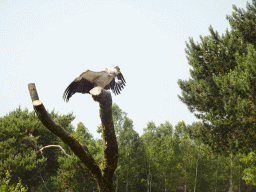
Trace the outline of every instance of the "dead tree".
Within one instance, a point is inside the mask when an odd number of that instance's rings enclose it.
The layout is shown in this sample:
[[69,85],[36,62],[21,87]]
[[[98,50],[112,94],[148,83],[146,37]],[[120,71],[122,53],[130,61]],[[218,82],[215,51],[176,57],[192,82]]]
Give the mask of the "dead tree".
[[113,176],[114,172],[117,167],[118,155],[118,149],[112,116],[112,98],[110,92],[100,87],[96,87],[91,90],[90,93],[92,96],[93,100],[99,102],[100,110],[100,115],[102,126],[103,148],[103,160],[99,163],[93,158],[85,144],[81,143],[77,140],[57,123],[52,120],[46,110],[43,104],[39,99],[36,88],[34,83],[29,83],[28,87],[34,109],[36,112],[38,117],[45,127],[50,131],[60,138],[64,143],[68,145],[75,154],[89,170],[90,170],[97,182],[98,188],[100,192],[115,192],[115,188],[113,182]]

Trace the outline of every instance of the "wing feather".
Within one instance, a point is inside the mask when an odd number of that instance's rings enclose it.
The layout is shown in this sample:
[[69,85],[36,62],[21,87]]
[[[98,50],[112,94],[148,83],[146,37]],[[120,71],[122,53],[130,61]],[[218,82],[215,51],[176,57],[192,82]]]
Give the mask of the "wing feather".
[[114,94],[116,95],[120,94],[121,90],[124,88],[125,84],[125,80],[121,72],[117,74],[117,75],[118,80],[121,80],[121,83],[120,84],[116,83],[114,77],[112,80],[106,87],[105,85],[105,89],[111,89]]
[[[95,80],[103,76],[103,72],[104,73],[108,72],[104,70],[99,72],[94,72],[87,69],[85,72],[84,72],[78,77],[68,86],[64,92],[63,97],[64,101],[68,102],[71,96],[76,93],[89,93],[89,92],[95,85]],[[126,82],[121,72],[120,71],[117,75],[118,80],[121,80],[121,83],[119,84],[115,82],[115,78],[113,78],[111,82],[103,88],[107,90],[110,89],[111,89],[114,94],[116,95],[120,94],[121,91],[124,87]]]
[[123,73],[119,73],[117,76],[119,80],[121,80],[123,85],[125,85],[126,82],[122,74]]
[[118,93],[119,95],[121,90],[120,84],[116,83],[116,86],[115,87]]
[[86,72],[88,71],[85,71],[68,86],[64,92],[63,97],[64,101],[68,102],[71,96],[76,93],[89,93],[90,90],[94,87],[94,83],[91,82],[85,78],[84,77]]

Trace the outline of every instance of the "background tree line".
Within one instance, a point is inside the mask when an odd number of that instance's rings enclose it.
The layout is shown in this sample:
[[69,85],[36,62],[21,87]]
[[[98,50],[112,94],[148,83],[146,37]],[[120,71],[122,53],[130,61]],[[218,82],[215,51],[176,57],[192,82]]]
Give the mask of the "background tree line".
[[[133,122],[124,111],[122,111],[116,103],[112,105],[113,115],[119,147],[119,156],[118,167],[115,173],[114,180],[117,191],[194,191],[194,187],[198,191],[228,191],[231,183],[234,191],[250,191],[255,188],[251,185],[247,185],[243,178],[244,171],[251,167],[241,161],[241,156],[235,155],[231,156],[231,151],[228,156],[217,154],[207,145],[203,144],[200,140],[192,138],[190,133],[197,125],[186,125],[182,120],[174,127],[167,121],[157,127],[153,122],[149,122],[144,129],[144,134],[140,137],[133,128]],[[1,178],[4,178],[6,169],[11,171],[11,178],[9,186],[19,182],[18,178],[20,176],[23,186],[28,186],[30,191],[97,191],[97,185],[90,172],[81,164],[79,160],[66,145],[62,143],[52,133],[45,129],[36,116],[34,112],[29,113],[26,108],[23,112],[20,107],[5,116],[0,118],[1,125],[0,134],[2,135],[0,145],[1,150],[0,155],[1,158],[0,169]],[[75,132],[70,122],[74,119],[73,114],[63,115],[59,115],[52,110],[51,117],[72,133],[80,142],[84,142],[88,146],[89,150],[99,162],[102,157],[101,153],[102,139],[94,140],[86,127],[80,121]],[[69,156],[67,156],[58,148],[50,148],[46,149],[41,153],[36,154],[32,145],[33,141],[29,137],[28,132],[33,130],[37,138],[37,145],[38,149],[49,144],[60,144]],[[98,131],[99,133],[101,128],[99,125]]]

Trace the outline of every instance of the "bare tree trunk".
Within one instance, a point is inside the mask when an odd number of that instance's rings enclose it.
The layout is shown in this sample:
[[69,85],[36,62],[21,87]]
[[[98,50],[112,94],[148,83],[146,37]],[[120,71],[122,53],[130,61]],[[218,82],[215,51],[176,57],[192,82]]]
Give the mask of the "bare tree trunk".
[[129,172],[129,168],[130,156],[130,142],[132,141],[129,141],[127,146],[126,146],[128,154],[127,152],[127,156],[128,160],[127,166],[127,170],[126,181],[126,192],[128,192],[129,180],[128,176]]
[[217,192],[217,176],[218,170],[219,160],[219,156],[218,159],[217,164],[216,177],[216,181],[215,188],[215,192]]
[[118,170],[116,173],[116,192],[118,189]]
[[149,171],[147,177],[147,181],[148,185],[147,192],[150,192],[150,186],[149,188],[150,184],[150,161],[149,164]]
[[186,166],[187,166],[185,162],[185,179],[184,192],[186,192]]
[[187,152],[187,157],[185,161],[185,181],[184,192],[186,192],[186,186],[187,188],[186,183],[187,185],[186,178],[186,171],[188,158],[189,150],[189,146]]
[[151,177],[150,168],[151,154],[151,149],[150,152],[149,164],[147,178],[147,182],[148,186],[147,187],[147,192],[151,192],[151,184],[150,175]]
[[126,192],[128,192],[128,188],[129,184],[128,178],[129,164],[128,165],[127,169],[126,182]]
[[201,149],[199,145],[200,150],[199,148],[198,155],[196,165],[196,172],[195,179],[194,188],[194,192],[196,192],[196,184],[197,178],[198,166],[198,162],[199,156]]
[[239,192],[240,192],[240,169],[241,167],[239,162],[239,164]]
[[165,192],[167,191],[166,186],[166,172],[165,175]]
[[152,180],[152,175],[150,173],[150,192],[151,192],[151,188]]
[[230,187],[229,192],[233,192],[232,178],[233,177],[232,172],[232,161],[233,155],[232,157],[232,153],[231,151],[230,165],[230,180],[229,178],[230,182]]
[[33,105],[38,117],[46,128],[60,138],[64,143],[68,145],[75,154],[85,165],[90,170],[97,182],[98,188],[100,192],[115,192],[115,188],[113,184],[113,176],[114,172],[117,167],[118,155],[118,148],[114,128],[112,116],[112,100],[110,92],[105,90],[100,87],[96,87],[91,90],[90,93],[95,101],[99,102],[100,108],[100,116],[102,124],[103,148],[103,158],[100,166],[98,163],[91,155],[86,145],[81,143],[77,140],[57,123],[53,121],[50,117],[41,101],[39,100],[37,92],[34,83],[30,83],[28,86],[29,91]]

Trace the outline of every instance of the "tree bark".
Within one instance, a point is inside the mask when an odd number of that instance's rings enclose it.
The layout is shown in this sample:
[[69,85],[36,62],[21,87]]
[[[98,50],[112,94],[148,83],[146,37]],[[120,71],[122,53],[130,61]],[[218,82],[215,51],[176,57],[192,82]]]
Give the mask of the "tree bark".
[[100,166],[98,163],[91,155],[88,149],[85,144],[81,143],[77,140],[57,123],[52,120],[48,114],[43,104],[39,99],[34,83],[30,83],[28,86],[29,91],[33,105],[38,117],[41,121],[45,127],[61,139],[64,143],[68,145],[75,154],[88,168],[96,179],[99,191],[102,192],[115,192],[115,188],[113,184],[113,176],[114,172],[117,167],[118,155],[118,149],[112,116],[112,98],[110,92],[105,90],[100,87],[96,87],[91,90],[90,93],[95,101],[99,102],[100,108],[100,116],[102,124],[103,148],[103,158]]
[[232,153],[231,151],[230,164],[230,176],[229,180],[230,186],[229,191],[232,192],[233,192],[233,176],[232,171],[233,165],[232,164],[233,158]]
[[215,188],[215,192],[217,192],[217,184],[218,174],[218,170],[219,160],[219,156],[218,158],[217,164],[216,175],[216,181]]
[[198,155],[196,163],[196,170],[195,179],[194,188],[194,192],[196,192],[196,185],[197,179],[198,167],[198,163],[199,157],[201,150],[201,146],[199,143],[199,148]]

